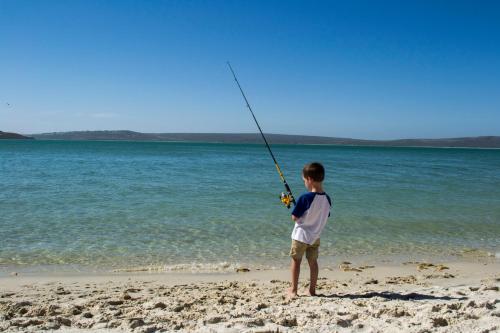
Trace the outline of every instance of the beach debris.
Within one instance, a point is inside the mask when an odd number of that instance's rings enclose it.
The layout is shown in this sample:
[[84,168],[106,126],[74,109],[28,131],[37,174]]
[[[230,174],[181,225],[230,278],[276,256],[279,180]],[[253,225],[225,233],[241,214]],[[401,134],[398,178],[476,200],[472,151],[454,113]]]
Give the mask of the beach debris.
[[367,305],[365,301],[356,301],[354,302],[353,303],[353,304],[359,307],[366,307]]
[[412,284],[416,283],[417,280],[415,276],[411,275],[407,276],[403,276],[389,277],[386,279],[386,283],[389,284]]
[[343,271],[360,272],[362,272],[362,270],[357,268],[349,267],[345,268],[343,268]]
[[371,279],[367,281],[363,284],[378,284],[378,280],[374,279]]
[[427,279],[431,279],[448,278],[452,278],[456,277],[452,274],[448,273],[444,273],[442,274],[430,274],[424,275],[424,278]]
[[46,308],[41,309],[40,313],[46,313],[47,315],[54,316],[62,314],[61,308],[59,305],[55,304],[51,304]]
[[239,273],[246,272],[250,272],[250,269],[242,267],[243,268],[236,268],[236,272]]
[[485,286],[483,289],[483,290],[488,291],[488,290],[493,291],[499,291],[500,289],[498,286]]
[[389,316],[390,315],[397,318],[407,316],[411,316],[406,310],[400,307],[397,307],[389,311]]
[[476,308],[477,306],[476,307],[476,302],[473,300],[471,300],[468,304],[467,302],[467,307]]
[[438,271],[448,270],[450,268],[444,265],[440,264],[438,265],[437,265],[435,269]]
[[364,270],[364,269],[368,269],[375,268],[375,266],[371,265],[363,265],[365,266],[360,266],[357,268]]
[[296,317],[284,317],[286,318],[282,318],[278,323],[280,325],[287,327],[292,327],[297,326],[297,321]]
[[78,315],[82,313],[82,311],[83,307],[81,306],[76,305],[71,308],[70,313],[73,315]]
[[431,312],[437,312],[442,311],[440,310],[444,307],[443,306],[442,304],[436,304],[438,305],[433,305],[431,309]]
[[489,252],[487,251],[475,248],[467,248],[462,250],[457,254],[465,257],[489,257]]
[[336,324],[341,327],[346,328],[350,326],[351,326],[351,322],[352,321],[348,320],[345,319],[340,318],[336,320]]
[[71,326],[71,320],[67,318],[61,317],[56,317],[55,319],[56,323],[60,324],[61,325],[67,326]]
[[18,272],[11,272],[10,275],[13,276],[18,276]]
[[351,267],[349,266],[350,264],[341,263],[339,266],[339,268],[343,270]]
[[84,312],[82,315],[82,317],[87,318],[93,318],[93,317],[92,313],[88,312]]
[[339,266],[340,269],[345,272],[362,272],[362,269],[349,266],[352,264],[348,262],[342,262]]
[[210,317],[206,319],[206,323],[211,324],[216,324],[224,320],[224,318],[219,316],[213,316],[211,317]]
[[36,326],[44,324],[44,321],[36,319],[29,319],[27,320],[15,320],[10,323],[12,326],[16,326],[24,328],[31,326]]
[[435,318],[432,318],[432,323],[433,327],[439,327],[448,326],[448,321],[444,318],[439,317]]
[[451,310],[458,310],[464,305],[461,303],[451,303],[453,304],[448,304],[446,307]]
[[417,266],[417,268],[419,271],[428,269],[432,267],[435,267],[435,265],[431,263],[419,263]]
[[137,267],[133,268],[127,268],[113,269],[112,272],[116,273],[133,272],[139,272],[152,271],[154,270],[149,267]]
[[129,320],[129,328],[134,329],[141,326],[145,325],[145,323],[143,319],[141,318],[132,318],[130,319]]
[[265,303],[259,303],[256,308],[258,310],[264,309],[268,307],[269,306]]
[[433,271],[440,271],[447,270],[450,268],[449,267],[442,264],[436,264],[425,262],[404,262],[403,265],[417,265],[417,270],[420,271],[426,270],[431,268],[435,270]]
[[157,302],[156,305],[155,303],[153,308],[157,308],[164,309],[168,306],[165,303],[161,302]]
[[62,287],[61,286],[57,288],[55,292],[58,295],[66,295],[71,293],[71,292],[66,290]]

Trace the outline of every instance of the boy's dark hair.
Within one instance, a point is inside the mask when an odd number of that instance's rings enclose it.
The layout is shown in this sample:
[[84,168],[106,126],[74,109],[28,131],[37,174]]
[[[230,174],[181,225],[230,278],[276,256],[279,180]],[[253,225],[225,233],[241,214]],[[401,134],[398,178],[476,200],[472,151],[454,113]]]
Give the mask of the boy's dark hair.
[[322,182],[324,179],[325,174],[325,170],[322,164],[317,162],[311,162],[313,163],[306,164],[303,169],[302,172],[304,178],[310,178],[314,181],[318,182]]

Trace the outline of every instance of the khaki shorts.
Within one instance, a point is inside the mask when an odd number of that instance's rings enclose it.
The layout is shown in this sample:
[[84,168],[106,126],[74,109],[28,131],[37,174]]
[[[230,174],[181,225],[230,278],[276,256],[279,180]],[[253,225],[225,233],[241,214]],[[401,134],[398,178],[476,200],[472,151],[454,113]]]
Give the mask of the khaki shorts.
[[308,260],[313,259],[317,259],[319,254],[320,239],[318,239],[311,245],[296,240],[292,240],[290,255],[293,259],[302,259],[304,252],[306,253],[306,257]]

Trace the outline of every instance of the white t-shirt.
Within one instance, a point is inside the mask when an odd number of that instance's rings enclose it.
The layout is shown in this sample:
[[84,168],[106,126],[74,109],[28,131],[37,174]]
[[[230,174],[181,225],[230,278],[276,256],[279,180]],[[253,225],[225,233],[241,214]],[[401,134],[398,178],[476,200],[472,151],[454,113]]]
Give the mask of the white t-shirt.
[[295,222],[294,228],[292,232],[291,238],[298,241],[308,244],[312,244],[319,238],[329,216],[330,216],[331,200],[329,196],[325,193],[311,192],[307,192],[299,197],[297,203],[291,214],[298,218]]

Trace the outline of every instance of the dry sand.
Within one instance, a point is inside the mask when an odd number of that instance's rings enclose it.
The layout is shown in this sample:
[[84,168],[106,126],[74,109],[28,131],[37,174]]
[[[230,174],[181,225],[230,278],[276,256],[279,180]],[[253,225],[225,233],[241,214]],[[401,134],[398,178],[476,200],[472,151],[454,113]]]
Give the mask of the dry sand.
[[[100,275],[28,276],[19,275],[0,278],[0,331],[13,332],[35,332],[56,330],[60,332],[234,332],[476,332],[500,332],[500,264],[496,262],[484,263],[452,263],[443,265],[419,263],[411,263],[382,267],[358,266],[346,263],[332,270],[321,270],[318,285],[318,297],[305,296],[306,279],[301,280],[304,289],[300,297],[290,300],[285,299],[285,291],[289,284],[289,272],[280,270],[256,271],[234,274],[198,274],[176,273],[137,274],[127,273]],[[307,265],[303,264],[301,277],[308,276]]]

